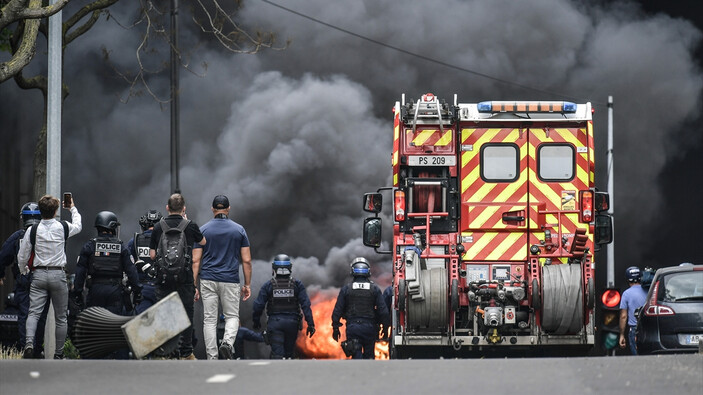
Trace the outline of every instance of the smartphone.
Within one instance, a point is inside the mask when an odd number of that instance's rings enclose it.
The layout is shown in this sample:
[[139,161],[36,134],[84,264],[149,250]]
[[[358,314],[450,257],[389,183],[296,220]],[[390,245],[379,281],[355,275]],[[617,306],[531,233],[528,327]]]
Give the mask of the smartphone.
[[65,192],[63,195],[63,207],[67,209],[70,209],[72,204],[72,193],[70,192]]

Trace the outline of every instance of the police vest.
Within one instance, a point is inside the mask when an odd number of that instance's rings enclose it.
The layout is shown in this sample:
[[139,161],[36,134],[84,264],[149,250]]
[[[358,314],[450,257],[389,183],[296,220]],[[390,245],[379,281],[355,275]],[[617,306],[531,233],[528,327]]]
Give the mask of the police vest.
[[99,237],[91,240],[94,245],[94,253],[89,260],[89,268],[88,273],[92,276],[96,278],[122,279],[121,253],[122,249],[122,243],[119,239],[112,237]]
[[346,312],[345,316],[347,320],[356,319],[362,319],[375,320],[375,308],[374,285],[370,282],[351,282],[347,295],[346,306]]
[[[147,235],[143,233],[140,234],[135,234],[134,241],[134,245],[137,255],[137,259],[142,261],[146,264],[154,264],[150,256],[150,247],[151,233]],[[142,273],[142,266],[137,267],[139,273]]]
[[299,313],[299,305],[295,287],[295,283],[293,278],[289,277],[290,278],[276,278],[272,279],[272,291],[269,297],[267,311],[269,315],[279,313]]

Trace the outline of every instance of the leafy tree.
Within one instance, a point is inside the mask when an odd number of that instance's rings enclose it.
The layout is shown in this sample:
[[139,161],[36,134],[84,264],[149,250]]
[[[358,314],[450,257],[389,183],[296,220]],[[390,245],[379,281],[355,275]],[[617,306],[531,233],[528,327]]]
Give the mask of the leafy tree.
[[[42,0],[0,0],[0,51],[10,52],[11,59],[0,64],[0,84],[13,79],[21,89],[40,89],[44,99],[44,115],[34,154],[34,174],[33,195],[38,198],[46,192],[47,77],[40,74],[28,78],[22,71],[33,59],[39,32],[46,40],[48,29],[48,17],[64,9],[62,29],[62,54],[70,43],[91,30],[104,15],[106,20],[111,17],[110,8],[121,0],[78,0],[79,7],[72,7],[76,0],[58,0],[52,5],[43,5]],[[135,50],[136,70],[128,71],[114,69],[130,87],[128,96],[140,94],[144,90],[160,103],[166,103],[171,100],[159,97],[148,84],[147,74],[162,73],[169,65],[153,70],[146,69],[144,58],[158,53],[153,49],[163,42],[170,49],[175,49],[181,67],[191,70],[181,49],[171,43],[169,31],[170,13],[174,0],[139,0],[137,17],[133,22],[121,26],[127,29],[140,29],[141,41]],[[282,49],[286,46],[275,47],[275,34],[268,32],[247,32],[234,18],[242,5],[240,0],[224,2],[220,0],[187,0],[186,6],[199,33],[208,37],[225,50],[235,53],[254,54],[263,49]],[[62,101],[69,95],[69,86],[62,84]],[[109,61],[109,50],[103,47],[105,58]],[[69,8],[71,2],[71,13],[65,15]]]

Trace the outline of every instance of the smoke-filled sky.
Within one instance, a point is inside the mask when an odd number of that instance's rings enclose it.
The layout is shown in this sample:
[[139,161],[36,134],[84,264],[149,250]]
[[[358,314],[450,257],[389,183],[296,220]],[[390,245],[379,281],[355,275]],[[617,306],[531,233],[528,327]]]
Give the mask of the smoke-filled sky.
[[[212,217],[209,208],[214,194],[226,194],[232,205],[231,217],[247,228],[255,261],[255,288],[270,275],[269,259],[281,251],[295,257],[294,275],[313,287],[340,286],[348,277],[348,262],[359,254],[372,259],[380,285],[389,283],[390,261],[361,245],[361,194],[389,185],[393,103],[404,93],[411,99],[429,91],[450,102],[457,93],[460,101],[553,99],[595,103],[596,186],[606,190],[607,96],[614,96],[615,163],[616,279],[630,265],[662,267],[685,261],[703,262],[698,229],[703,220],[696,200],[703,195],[703,121],[700,116],[703,81],[700,58],[703,33],[692,22],[652,10],[643,11],[637,3],[620,1],[586,4],[564,0],[514,1],[442,1],[277,0],[273,2],[384,44],[379,45],[318,23],[259,0],[246,0],[239,19],[251,28],[276,32],[280,42],[291,41],[286,50],[247,55],[227,53],[211,43],[199,43],[186,11],[181,12],[181,46],[190,48],[188,56],[195,73],[181,71],[181,189],[186,199],[189,217],[201,225]],[[127,241],[138,228],[138,217],[151,207],[164,211],[170,188],[169,113],[146,94],[122,103],[128,88],[102,59],[103,45],[118,68],[133,67],[140,31],[122,29],[115,20],[127,25],[134,16],[136,2],[121,2],[111,9],[115,18],[101,20],[88,34],[67,46],[63,81],[72,91],[64,103],[62,189],[72,191],[83,218],[84,230],[70,246],[69,254],[94,235],[93,219],[100,210],[113,210],[122,222],[122,238]],[[0,84],[0,138],[26,157],[20,171],[30,177],[35,135],[40,127],[42,102],[39,92],[21,91],[10,81]],[[165,98],[168,93],[168,74],[150,78],[150,85]],[[27,75],[44,68],[44,49],[40,47]],[[469,70],[532,88],[526,89],[458,69]],[[423,57],[411,56],[388,47],[392,46]]]

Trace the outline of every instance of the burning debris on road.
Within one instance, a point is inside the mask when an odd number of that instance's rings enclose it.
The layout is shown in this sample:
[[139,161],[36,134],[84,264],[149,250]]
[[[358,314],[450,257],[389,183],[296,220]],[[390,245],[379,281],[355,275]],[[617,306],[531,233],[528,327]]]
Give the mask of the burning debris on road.
[[[312,338],[308,338],[305,334],[307,325],[303,321],[303,328],[298,337],[296,344],[300,357],[307,359],[349,359],[344,353],[341,347],[341,342],[346,340],[345,331],[341,331],[342,335],[338,343],[332,339],[332,326],[331,317],[339,290],[337,289],[324,289],[311,296],[312,309],[317,332]],[[382,341],[376,342],[375,355],[376,359],[389,359],[388,342]]]

